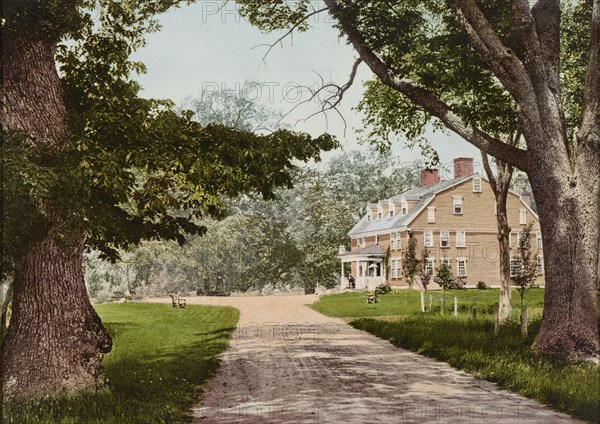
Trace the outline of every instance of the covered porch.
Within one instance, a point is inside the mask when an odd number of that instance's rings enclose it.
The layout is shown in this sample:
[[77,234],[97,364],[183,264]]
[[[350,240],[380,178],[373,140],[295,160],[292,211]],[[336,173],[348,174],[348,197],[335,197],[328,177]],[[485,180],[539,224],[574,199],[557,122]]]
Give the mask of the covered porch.
[[[348,252],[341,246],[338,256],[341,262],[341,289],[372,290],[377,286],[386,282],[384,265],[385,253],[382,248],[377,245],[373,245],[354,251]],[[349,277],[345,278],[344,266],[347,262],[351,264],[351,272]],[[351,283],[354,279],[354,284]]]

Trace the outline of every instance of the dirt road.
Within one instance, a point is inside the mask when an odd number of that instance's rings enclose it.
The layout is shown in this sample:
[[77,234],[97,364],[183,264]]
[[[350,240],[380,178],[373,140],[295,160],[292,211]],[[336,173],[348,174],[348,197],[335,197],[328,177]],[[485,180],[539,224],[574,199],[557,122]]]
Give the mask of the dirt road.
[[232,306],[241,310],[240,321],[230,347],[222,358],[222,367],[210,383],[200,403],[193,408],[194,423],[339,423],[348,424],[379,423],[495,423],[499,424],[530,423],[558,424],[578,422],[566,415],[555,412],[535,402],[500,389],[494,384],[474,378],[445,364],[395,347],[388,342],[351,327],[340,320],[326,317],[303,305],[316,300],[316,296],[275,296],[271,297],[188,298],[189,303]]

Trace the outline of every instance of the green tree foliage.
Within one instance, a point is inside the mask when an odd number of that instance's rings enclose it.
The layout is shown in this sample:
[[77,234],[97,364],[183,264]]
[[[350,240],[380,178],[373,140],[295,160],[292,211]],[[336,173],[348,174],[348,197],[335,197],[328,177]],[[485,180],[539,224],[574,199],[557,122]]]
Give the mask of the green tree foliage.
[[518,257],[514,258],[520,262],[518,269],[511,277],[513,283],[516,287],[521,299],[521,307],[524,307],[524,296],[533,286],[537,277],[536,264],[536,258],[532,251],[531,240],[531,234],[532,224],[530,223],[521,230],[519,234],[518,251]]
[[[5,226],[4,245],[7,256],[18,255],[33,241],[49,230],[50,220],[35,207],[45,199],[56,199],[64,216],[60,230],[67,238],[76,232],[86,232],[88,246],[101,252],[104,257],[115,260],[119,250],[145,239],[171,239],[183,243],[187,234],[202,234],[206,228],[197,224],[199,217],[222,214],[222,196],[234,196],[242,192],[258,193],[265,198],[273,197],[275,187],[291,187],[294,161],[319,160],[320,151],[334,149],[338,144],[329,134],[317,138],[283,129],[262,135],[254,134],[245,126],[234,128],[219,124],[201,125],[190,111],[178,112],[171,101],[141,98],[139,94],[140,88],[130,75],[144,71],[143,64],[130,60],[131,53],[145,44],[144,35],[159,28],[154,17],[178,2],[168,1],[144,2],[130,1],[78,1],[65,7],[63,2],[39,3],[23,2],[24,13],[34,13],[57,39],[57,57],[73,134],[60,149],[32,144],[27,135],[5,134],[2,150],[4,171],[3,196],[6,201],[4,217],[11,225]],[[55,22],[49,17],[61,15]]]
[[[256,195],[245,195],[223,200],[226,205],[225,217],[219,221],[205,219],[199,222],[208,229],[202,237],[187,235],[183,247],[173,242],[145,242],[122,253],[123,262],[127,262],[131,273],[128,286],[125,269],[119,261],[116,265],[104,264],[94,258],[87,268],[88,290],[106,296],[111,295],[109,281],[117,281],[121,290],[136,284],[138,294],[163,294],[169,291],[180,292],[194,292],[202,283],[204,278],[214,281],[218,273],[222,274],[228,290],[241,292],[277,289],[304,288],[311,292],[316,286],[328,288],[337,285],[340,268],[340,263],[337,254],[339,246],[348,244],[347,232],[362,212],[361,208],[372,198],[357,196],[358,186],[368,187],[362,193],[376,192],[383,197],[388,197],[416,185],[413,168],[404,168],[389,175],[382,172],[394,160],[387,155],[382,158],[377,154],[350,152],[337,155],[321,172],[305,166],[293,172],[293,189],[277,189],[275,199],[266,200]],[[361,163],[360,167],[339,167],[340,163],[349,162]],[[102,289],[97,288],[97,280],[103,278]],[[399,181],[397,187],[390,179]],[[337,172],[343,170],[343,179]]]
[[[416,239],[412,233],[409,233],[409,237],[407,246],[403,257],[402,264],[403,274],[408,280],[411,287],[414,281],[415,276],[418,275],[419,270],[419,266],[421,262],[417,256],[417,249],[418,243]],[[427,285],[425,284],[423,288],[426,290]]]
[[443,262],[437,270],[435,275],[434,280],[444,291],[452,288],[455,282],[455,279],[451,267],[447,262]]

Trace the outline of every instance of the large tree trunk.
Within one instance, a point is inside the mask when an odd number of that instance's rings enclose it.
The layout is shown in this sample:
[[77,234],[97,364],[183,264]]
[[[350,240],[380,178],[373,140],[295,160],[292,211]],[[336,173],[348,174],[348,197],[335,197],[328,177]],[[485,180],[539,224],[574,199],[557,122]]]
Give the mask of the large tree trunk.
[[[45,217],[48,234],[26,241],[28,235],[23,235],[21,252],[15,260],[13,296],[13,312],[1,353],[1,374],[4,400],[25,398],[95,387],[102,373],[101,354],[110,351],[111,341],[89,301],[85,286],[82,264],[85,237],[76,234],[65,226],[65,217],[72,219],[78,215],[66,210],[57,200],[39,198],[35,202],[37,213]],[[27,141],[23,141],[23,148],[31,151],[42,148],[46,153],[61,151],[70,132],[61,84],[55,67],[53,43],[47,39],[35,23],[26,21],[31,16],[20,12],[26,1],[7,4],[3,12],[7,20],[2,30],[0,110],[0,122],[5,131],[30,135]]]
[[542,356],[566,357],[574,360],[596,358],[600,352],[600,345],[598,329],[597,290],[600,235],[600,211],[598,177],[600,163],[596,160],[596,169],[582,167],[574,173],[547,160],[547,166],[536,166],[529,172],[539,213],[542,235],[546,286],[542,324],[533,348],[534,352]]
[[14,283],[13,312],[2,352],[2,371],[4,395],[9,398],[23,398],[64,392],[68,393],[80,389],[94,388],[103,382],[101,362],[101,354],[110,351],[111,341],[88,299],[84,281],[82,262],[84,248],[82,240],[68,245],[49,236],[28,249],[27,253],[17,260]]

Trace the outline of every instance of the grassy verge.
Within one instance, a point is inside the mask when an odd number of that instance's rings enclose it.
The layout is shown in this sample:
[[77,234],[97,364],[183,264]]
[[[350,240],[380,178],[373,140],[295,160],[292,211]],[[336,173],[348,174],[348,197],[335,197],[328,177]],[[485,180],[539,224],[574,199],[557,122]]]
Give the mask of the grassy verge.
[[238,318],[238,311],[232,308],[191,306],[182,310],[174,309],[169,305],[147,304],[113,304],[97,306],[97,310],[113,339],[113,351],[105,357],[104,362],[110,389],[95,393],[87,393],[71,398],[56,398],[20,405],[4,412],[4,422],[11,423],[170,423],[183,420],[187,411],[200,394],[203,385],[218,367],[218,356],[228,345],[230,337]]
[[[600,422],[600,367],[592,364],[570,364],[552,363],[538,360],[531,355],[529,349],[538,331],[543,297],[543,290],[534,290],[527,294],[527,303],[533,313],[528,337],[522,339],[517,323],[513,322],[494,335],[493,310],[498,298],[498,290],[470,290],[449,293],[446,298],[447,312],[443,316],[439,314],[438,292],[434,295],[438,310],[421,314],[419,294],[412,292],[392,294],[380,297],[382,303],[375,305],[367,305],[359,294],[353,293],[323,297],[313,308],[330,316],[343,317],[351,321],[351,325],[388,340],[396,345],[446,362],[456,368],[464,370],[480,378],[495,382],[503,387],[539,401],[554,408],[592,422]],[[469,309],[476,297],[479,312],[477,320],[472,320]],[[459,299],[459,315],[455,318],[451,312],[455,294]],[[519,299],[514,299],[516,307]]]

